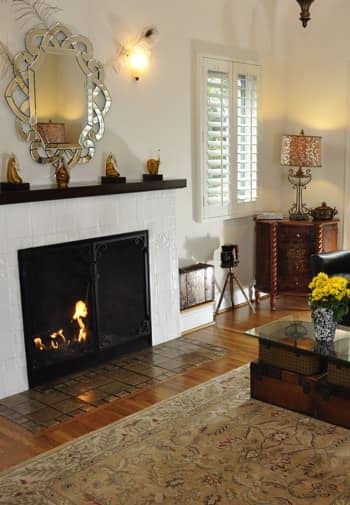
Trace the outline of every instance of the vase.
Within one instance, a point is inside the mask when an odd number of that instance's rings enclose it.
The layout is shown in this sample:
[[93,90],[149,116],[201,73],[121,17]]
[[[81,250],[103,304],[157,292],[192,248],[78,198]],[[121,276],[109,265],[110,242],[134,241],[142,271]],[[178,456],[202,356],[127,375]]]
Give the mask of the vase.
[[324,308],[323,307],[312,310],[312,319],[314,324],[315,336],[316,340],[320,342],[332,342],[334,339],[337,326],[337,321],[335,320],[334,313],[332,309]]

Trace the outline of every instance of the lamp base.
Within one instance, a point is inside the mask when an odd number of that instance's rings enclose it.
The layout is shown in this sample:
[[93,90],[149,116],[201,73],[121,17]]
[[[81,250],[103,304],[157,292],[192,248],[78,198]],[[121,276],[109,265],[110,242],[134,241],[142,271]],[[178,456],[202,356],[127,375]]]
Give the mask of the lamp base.
[[289,219],[293,221],[305,221],[310,219],[310,218],[309,214],[304,213],[300,212],[290,212],[289,215]]
[[312,178],[311,173],[309,168],[304,172],[301,166],[295,170],[291,169],[289,171],[288,179],[291,184],[296,191],[296,201],[291,207],[289,211],[289,216],[290,220],[299,221],[304,221],[309,220],[310,211],[305,203],[303,203],[302,193],[305,188]]

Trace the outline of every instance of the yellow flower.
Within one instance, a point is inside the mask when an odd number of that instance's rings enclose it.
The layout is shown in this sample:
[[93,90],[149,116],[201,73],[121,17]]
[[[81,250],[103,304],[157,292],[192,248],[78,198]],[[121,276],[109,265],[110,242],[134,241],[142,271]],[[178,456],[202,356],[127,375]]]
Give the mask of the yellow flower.
[[339,276],[329,277],[326,273],[322,272],[315,276],[309,284],[309,288],[311,292],[308,299],[312,302],[319,302],[323,304],[328,304],[333,306],[341,303],[345,303],[350,300],[350,283],[346,278]]

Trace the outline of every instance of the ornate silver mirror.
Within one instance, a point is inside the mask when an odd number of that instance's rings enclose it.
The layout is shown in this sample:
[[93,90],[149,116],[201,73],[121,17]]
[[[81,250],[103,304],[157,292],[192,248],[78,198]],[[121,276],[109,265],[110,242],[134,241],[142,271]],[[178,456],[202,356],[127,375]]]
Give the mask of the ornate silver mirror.
[[26,49],[15,56],[13,66],[14,76],[6,90],[6,100],[16,117],[16,127],[21,137],[30,142],[30,151],[32,158],[40,163],[49,163],[56,164],[63,155],[68,166],[87,162],[94,156],[95,142],[101,139],[104,133],[104,117],[108,111],[111,103],[110,96],[103,82],[104,72],[102,64],[94,59],[92,45],[88,39],[80,35],[73,35],[65,25],[58,23],[49,29],[35,28],[26,33],[25,45]]

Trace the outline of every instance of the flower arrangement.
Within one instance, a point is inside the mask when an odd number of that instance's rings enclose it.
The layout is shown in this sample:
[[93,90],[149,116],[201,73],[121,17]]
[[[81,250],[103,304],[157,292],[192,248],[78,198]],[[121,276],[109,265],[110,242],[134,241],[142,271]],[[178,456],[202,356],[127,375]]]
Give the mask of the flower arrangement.
[[348,312],[350,299],[350,283],[345,277],[337,276],[329,277],[325,272],[321,272],[313,278],[309,285],[311,292],[309,296],[309,304],[312,311],[314,311],[319,308],[329,309],[333,311],[335,321],[340,322]]

